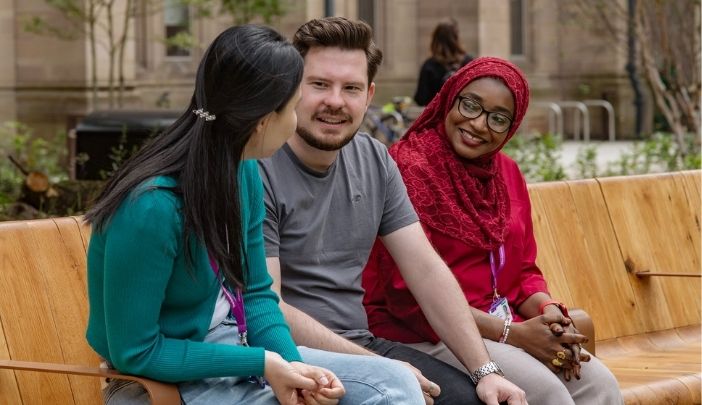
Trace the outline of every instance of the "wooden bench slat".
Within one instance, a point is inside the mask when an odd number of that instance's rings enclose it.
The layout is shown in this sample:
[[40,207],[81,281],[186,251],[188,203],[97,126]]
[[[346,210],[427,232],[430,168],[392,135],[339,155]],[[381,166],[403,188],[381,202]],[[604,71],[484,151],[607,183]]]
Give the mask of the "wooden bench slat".
[[[0,285],[4,286],[3,294],[0,294],[0,314],[26,314],[26,316],[2,316],[3,328],[10,358],[17,359],[30,359],[48,362],[63,363],[62,352],[49,299],[44,293],[46,289],[46,281],[41,273],[36,271],[39,254],[43,248],[34,237],[33,230],[28,221],[17,223],[0,223],[0,231],[12,226],[12,232],[0,232],[0,243],[3,264],[0,273]],[[71,403],[73,400],[71,388],[66,375],[52,375],[40,373],[15,373],[23,404]],[[53,227],[56,233],[55,226],[51,221],[42,223],[44,227]],[[44,229],[50,233],[52,229]]]
[[689,192],[688,195],[688,199],[694,204],[693,208],[693,212],[700,213],[700,204],[702,204],[702,200],[699,198],[702,193],[702,172],[698,170],[688,170],[686,171],[682,171],[677,173],[685,179],[686,186]]
[[[88,302],[86,288],[87,282],[85,270],[86,266],[86,253],[77,222],[72,218],[53,218],[58,234],[37,233],[37,239],[43,248],[41,258],[47,261],[40,265],[47,283],[46,293],[50,301],[63,356],[63,363],[74,364],[84,362],[89,358],[89,364],[97,367],[100,362],[99,358],[86,342],[85,335],[85,326],[88,320]],[[74,375],[68,375],[76,404],[86,405],[98,403],[102,400],[100,393],[100,379]]]
[[[597,340],[640,333],[643,329],[643,308],[630,281],[630,276],[626,271],[617,242],[616,235],[612,226],[607,206],[598,183],[594,180],[568,181],[568,187],[576,209],[577,224],[581,227],[584,237],[580,250],[584,250],[588,261],[577,267],[568,270],[568,275],[577,274],[582,278],[591,279],[590,288],[579,288],[578,300],[586,300],[592,310],[593,319],[601,320],[595,326],[599,330]],[[573,258],[571,266],[577,266],[578,262]]]
[[561,300],[568,305],[572,306],[574,301],[571,295],[571,291],[566,272],[561,271],[565,265],[560,254],[560,243],[558,239],[560,225],[550,219],[551,207],[563,202],[555,203],[554,198],[559,196],[558,190],[566,185],[563,181],[562,182],[544,183],[531,185],[529,190],[532,207],[532,221],[538,248],[537,262],[547,281],[549,290],[554,298]]
[[[15,375],[11,370],[0,369],[0,399],[9,404],[17,404],[21,403],[21,399]],[[0,359],[9,359],[10,357],[1,317],[0,320]]]
[[[582,308],[593,318],[598,340],[638,333],[643,329],[637,313],[638,307],[619,253],[601,192],[596,181],[569,182],[537,184],[531,187],[534,211],[545,217],[542,222],[534,225],[539,248],[537,260],[549,283],[549,287],[555,298],[566,296],[569,304]],[[558,267],[553,268],[553,257],[559,257]],[[613,307],[619,310],[612,312]]]
[[626,394],[626,404],[674,404],[678,405],[687,404],[697,404],[699,399],[700,383],[699,376],[678,376],[676,372],[654,371],[635,369],[612,368],[620,383],[620,387]]
[[[675,187],[681,187],[685,192],[685,201],[688,205],[688,211],[691,221],[689,225],[691,230],[690,235],[693,246],[700,246],[702,243],[701,239],[700,215],[702,212],[702,194],[700,190],[700,182],[702,179],[702,172],[698,171],[687,171],[683,172],[674,173],[673,176],[677,183]],[[700,250],[696,249],[697,256],[696,257],[698,263],[702,262],[700,255]],[[697,272],[698,274],[702,271],[698,266]]]
[[694,375],[699,374],[699,360],[696,361],[690,357],[700,353],[690,348],[686,351],[679,350],[668,352],[658,352],[636,357],[626,356],[607,358],[603,361],[614,370],[622,369],[639,370],[642,372],[659,372],[670,377],[674,377],[684,375]]
[[689,392],[689,398],[691,398],[691,403],[696,404],[700,404],[702,401],[702,385],[701,380],[699,374],[696,376],[690,375],[680,376],[675,378],[687,387]]
[[677,328],[669,330],[652,332],[646,334],[648,338],[657,348],[665,350],[666,349],[677,347],[691,343],[699,346],[701,342],[700,339],[699,329],[696,338],[691,334],[689,340],[684,339],[680,332],[680,330],[685,328]]
[[83,217],[75,216],[71,217],[76,223],[80,232],[81,238],[85,251],[87,252],[88,243],[89,243],[91,232],[91,228],[89,224],[83,221]]
[[700,344],[702,342],[702,338],[700,335],[700,325],[693,325],[691,326],[676,328],[676,332],[684,342],[692,342]]
[[[624,260],[632,262],[636,270],[663,271],[667,269],[678,272],[700,273],[699,245],[694,245],[691,235],[700,232],[691,213],[686,193],[676,189],[675,175],[669,174],[655,175],[627,177],[625,181],[620,178],[606,178],[598,179],[609,210],[611,219]],[[646,309],[652,312],[647,319],[647,332],[700,323],[701,304],[699,299],[701,291],[699,282],[670,277],[630,280],[640,296],[639,303],[645,303]]]
[[[644,351],[666,351],[671,352],[677,349],[688,347],[688,346],[699,350],[699,342],[684,342],[677,333],[673,330],[652,332],[636,335],[617,338],[621,345],[620,350],[623,349],[634,353]],[[699,358],[695,358],[694,361],[699,361]],[[632,349],[627,350],[628,346]]]
[[637,385],[629,386],[622,386],[634,397],[631,401],[627,401],[627,404],[664,404],[687,405],[694,405],[690,399],[689,388],[684,384],[675,378],[663,379],[663,375],[653,374],[647,376],[641,374],[639,369],[624,378]]

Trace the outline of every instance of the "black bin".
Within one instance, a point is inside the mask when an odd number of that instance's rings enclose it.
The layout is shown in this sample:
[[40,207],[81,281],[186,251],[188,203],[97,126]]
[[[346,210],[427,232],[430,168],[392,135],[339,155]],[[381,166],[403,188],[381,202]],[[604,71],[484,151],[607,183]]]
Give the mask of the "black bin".
[[91,113],[79,122],[75,130],[75,147],[71,148],[72,162],[75,178],[81,180],[101,180],[113,170],[113,163],[127,157],[142,144],[145,140],[171,125],[183,113],[179,111],[162,110],[148,111],[115,110],[113,111],[96,111]]

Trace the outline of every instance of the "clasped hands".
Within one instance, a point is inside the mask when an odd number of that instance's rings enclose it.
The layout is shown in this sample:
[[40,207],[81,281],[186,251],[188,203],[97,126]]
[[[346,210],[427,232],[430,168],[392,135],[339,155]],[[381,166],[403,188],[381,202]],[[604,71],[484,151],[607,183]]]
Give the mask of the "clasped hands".
[[265,377],[281,405],[333,405],[338,404],[339,400],[345,393],[345,389],[339,380],[331,371],[299,362],[287,362],[277,353],[266,351],[265,356]]
[[563,315],[556,306],[546,306],[547,310],[543,314],[517,324],[513,325],[509,343],[522,349],[543,363],[555,373],[564,372],[564,379],[569,382],[572,377],[580,380],[581,364],[590,360],[589,354],[582,352],[581,344],[586,343],[588,338],[576,329],[571,319]]

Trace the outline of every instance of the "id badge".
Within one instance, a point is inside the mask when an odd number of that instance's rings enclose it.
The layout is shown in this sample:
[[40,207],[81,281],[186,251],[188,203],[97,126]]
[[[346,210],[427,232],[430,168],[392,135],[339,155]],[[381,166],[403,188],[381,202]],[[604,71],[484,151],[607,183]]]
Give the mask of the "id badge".
[[488,314],[496,316],[504,320],[511,320],[513,319],[509,305],[508,300],[504,297],[500,297],[492,301],[492,303]]

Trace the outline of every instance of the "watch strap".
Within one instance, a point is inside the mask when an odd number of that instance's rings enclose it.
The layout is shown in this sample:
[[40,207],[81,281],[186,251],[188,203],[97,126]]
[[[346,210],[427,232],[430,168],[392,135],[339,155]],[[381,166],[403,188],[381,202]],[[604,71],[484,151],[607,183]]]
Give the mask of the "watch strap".
[[490,361],[476,369],[473,373],[469,373],[469,376],[473,382],[476,386],[480,380],[484,377],[490,374],[495,373],[501,376],[505,376],[503,372],[497,364],[494,361]]

